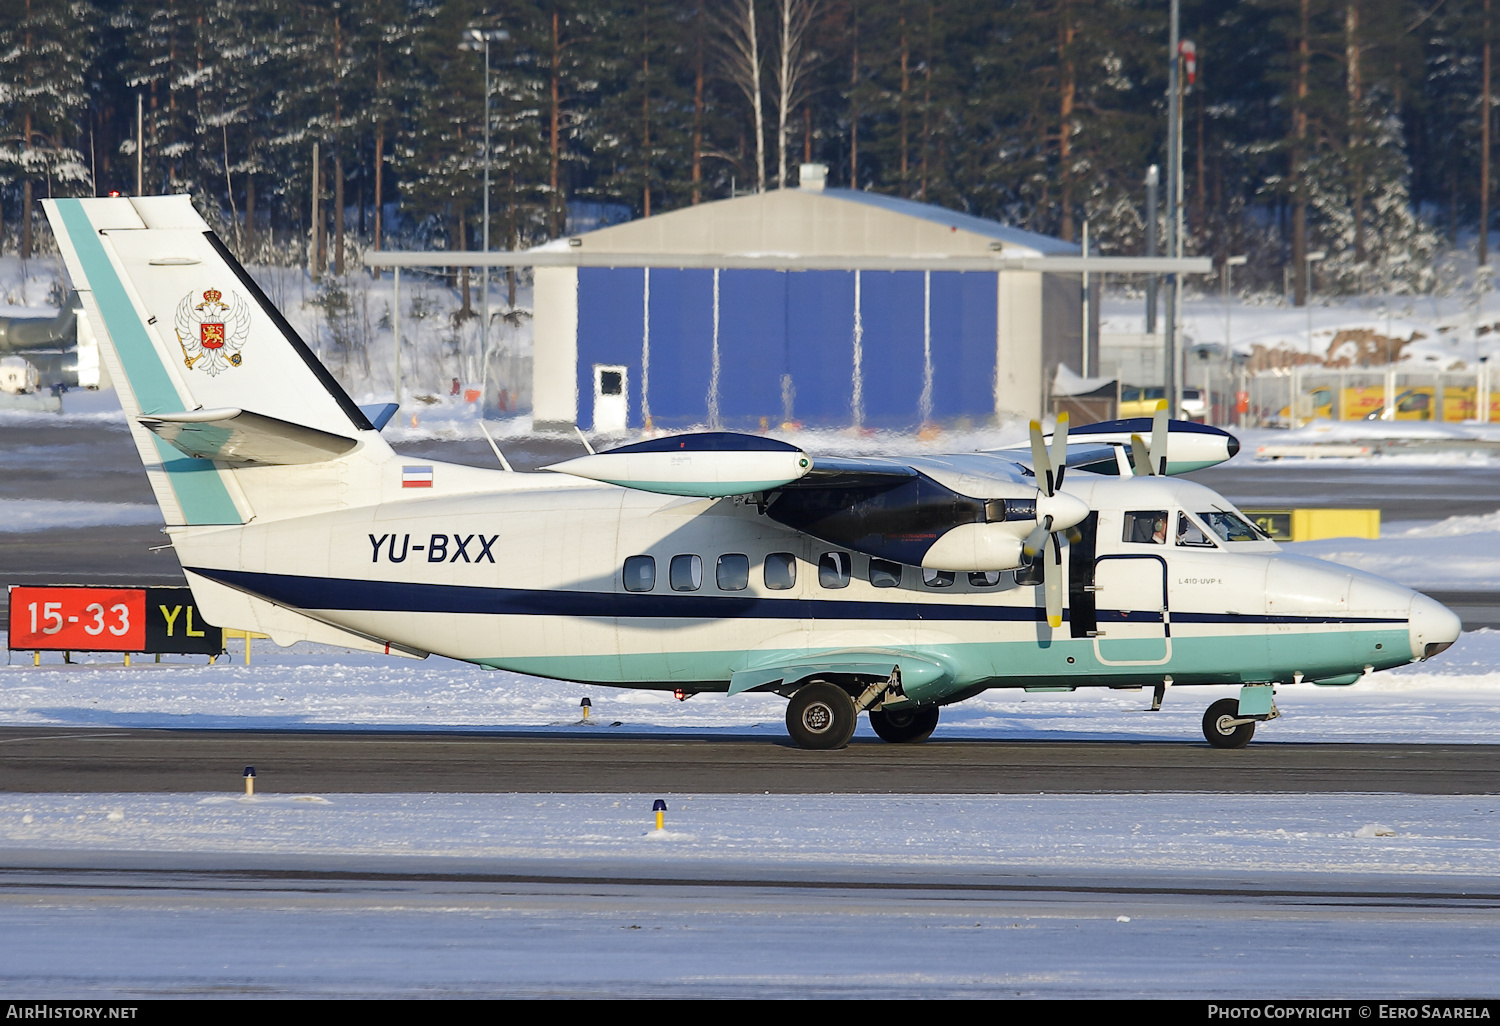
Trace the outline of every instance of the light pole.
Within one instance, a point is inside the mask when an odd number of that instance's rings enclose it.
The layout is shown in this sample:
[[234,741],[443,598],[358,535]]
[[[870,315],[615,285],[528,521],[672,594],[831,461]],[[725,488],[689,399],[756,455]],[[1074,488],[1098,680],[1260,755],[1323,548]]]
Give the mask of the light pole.
[[[459,46],[461,50],[482,50],[484,55],[484,118],[483,137],[484,159],[482,214],[482,251],[487,254],[490,246],[490,181],[491,159],[490,132],[490,43],[508,40],[510,36],[507,30],[470,27],[466,31]],[[487,394],[487,366],[489,346],[490,313],[489,290],[489,267],[481,268],[482,316],[480,366],[481,390],[480,403],[481,417]]]
[[1231,352],[1231,325],[1230,288],[1231,268],[1246,265],[1248,257],[1244,255],[1227,256],[1221,269],[1222,285],[1222,291],[1226,325],[1225,348],[1226,355]]
[[[1244,266],[1247,262],[1248,257],[1244,254],[1234,256],[1226,256],[1225,261],[1221,269],[1223,298],[1225,317],[1225,339],[1223,351],[1223,358],[1233,361],[1231,323],[1230,287],[1231,269],[1238,266]],[[1211,409],[1211,393],[1209,399]]]
[[[1145,250],[1148,257],[1158,256],[1158,196],[1160,175],[1158,165],[1152,164],[1148,168],[1145,180],[1147,201],[1146,205]],[[1157,297],[1159,282],[1155,275],[1149,275],[1146,280],[1146,307],[1145,334],[1150,335],[1155,334],[1158,303]]]
[[[1306,253],[1304,269],[1307,318],[1308,354],[1312,355],[1313,347],[1311,268],[1312,264],[1325,258],[1327,254],[1323,249]],[[1289,419],[1292,427],[1301,427],[1300,411],[1301,387],[1301,363],[1294,363],[1291,369],[1291,400],[1289,405],[1290,415]]]
[[[1180,256],[1178,209],[1180,202],[1180,111],[1179,48],[1180,0],[1171,0],[1169,17],[1168,144],[1166,243],[1167,256]],[[1164,351],[1164,392],[1170,417],[1177,417],[1177,299],[1180,288],[1179,276],[1174,273],[1166,276]]]

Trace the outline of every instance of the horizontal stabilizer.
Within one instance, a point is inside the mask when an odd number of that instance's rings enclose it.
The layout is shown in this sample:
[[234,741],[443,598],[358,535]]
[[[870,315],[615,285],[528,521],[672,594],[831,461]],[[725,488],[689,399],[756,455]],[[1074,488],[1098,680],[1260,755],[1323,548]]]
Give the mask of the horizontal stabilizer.
[[322,462],[347,453],[358,443],[353,439],[240,409],[222,408],[140,417],[140,423],[180,451],[193,457],[233,464],[290,465]]

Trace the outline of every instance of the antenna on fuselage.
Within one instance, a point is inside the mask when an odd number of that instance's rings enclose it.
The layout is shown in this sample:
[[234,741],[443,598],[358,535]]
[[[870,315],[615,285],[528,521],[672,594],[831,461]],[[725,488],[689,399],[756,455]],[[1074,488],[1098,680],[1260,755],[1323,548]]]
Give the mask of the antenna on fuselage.
[[506,459],[482,420],[480,420],[479,425],[485,437],[501,465],[506,472],[514,472],[512,467]]
[[583,444],[589,455],[595,455],[595,451],[579,427],[575,424],[575,431]]

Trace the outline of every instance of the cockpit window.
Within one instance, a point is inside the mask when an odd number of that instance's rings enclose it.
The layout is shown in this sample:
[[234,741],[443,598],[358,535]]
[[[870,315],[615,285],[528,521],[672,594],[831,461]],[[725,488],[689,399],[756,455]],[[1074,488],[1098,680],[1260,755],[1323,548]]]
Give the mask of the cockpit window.
[[1176,535],[1176,545],[1183,547],[1197,547],[1212,548],[1216,547],[1196,522],[1190,519],[1186,513],[1179,512]]
[[1127,543],[1166,544],[1168,517],[1167,510],[1158,511],[1133,511],[1124,513],[1124,526],[1122,540]]
[[1265,536],[1258,532],[1253,525],[1234,513],[1218,511],[1199,512],[1198,516],[1223,542],[1249,542],[1266,540]]

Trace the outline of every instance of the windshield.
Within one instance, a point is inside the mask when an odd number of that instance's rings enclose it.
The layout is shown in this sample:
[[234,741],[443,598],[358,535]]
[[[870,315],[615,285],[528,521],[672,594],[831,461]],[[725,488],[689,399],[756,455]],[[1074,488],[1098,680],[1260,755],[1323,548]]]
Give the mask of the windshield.
[[1218,538],[1225,542],[1253,542],[1265,540],[1265,536],[1261,535],[1251,524],[1236,514],[1222,511],[1199,512],[1197,516],[1211,529]]

